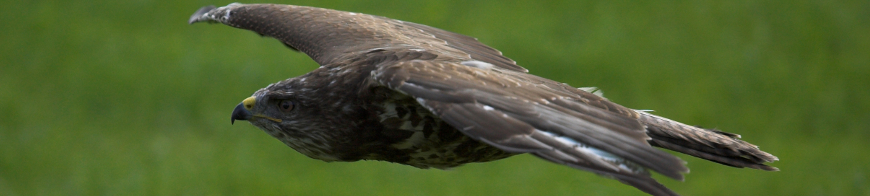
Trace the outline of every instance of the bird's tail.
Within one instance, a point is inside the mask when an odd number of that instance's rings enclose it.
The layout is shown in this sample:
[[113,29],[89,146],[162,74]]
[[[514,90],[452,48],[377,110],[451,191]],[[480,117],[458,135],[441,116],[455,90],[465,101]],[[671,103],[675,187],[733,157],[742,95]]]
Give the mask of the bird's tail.
[[712,129],[706,129],[688,125],[662,117],[650,114],[642,111],[637,111],[640,115],[639,119],[643,124],[647,126],[648,135],[652,138],[649,142],[651,145],[668,149],[730,166],[741,168],[745,167],[770,171],[778,171],[778,168],[766,165],[763,163],[778,161],[777,157],[761,150],[756,146],[747,142],[740,140],[740,135],[720,131]]

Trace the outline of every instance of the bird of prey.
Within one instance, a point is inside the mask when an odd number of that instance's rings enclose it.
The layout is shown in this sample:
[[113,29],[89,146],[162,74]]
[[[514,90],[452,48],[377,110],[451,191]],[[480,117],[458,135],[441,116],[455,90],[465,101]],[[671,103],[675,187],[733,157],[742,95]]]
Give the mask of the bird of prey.
[[575,88],[565,84],[533,75],[500,52],[470,37],[424,25],[365,14],[302,6],[269,4],[233,4],[222,7],[206,6],[191,15],[189,23],[214,22],[253,31],[261,35],[276,38],[290,48],[305,53],[322,66],[306,74],[268,85],[242,101],[232,112],[232,121],[244,119],[307,157],[327,161],[380,160],[423,168],[447,169],[468,163],[492,161],[527,152],[545,160],[583,170],[614,179],[653,195],[678,195],[650,177],[650,170],[680,181],[688,170],[681,159],[652,147],[659,147],[739,168],[743,167],[774,171],[779,169],[764,164],[779,158],[760,150],[756,146],[738,139],[740,135],[687,125],[642,111],[626,108],[596,94],[593,88]]

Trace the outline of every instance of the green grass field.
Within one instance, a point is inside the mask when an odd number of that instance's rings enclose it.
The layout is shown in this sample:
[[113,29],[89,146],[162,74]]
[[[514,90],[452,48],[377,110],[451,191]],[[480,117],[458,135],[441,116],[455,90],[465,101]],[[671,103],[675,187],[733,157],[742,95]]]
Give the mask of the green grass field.
[[[188,17],[199,7],[210,4],[225,5],[231,1],[35,1],[11,0],[0,14],[0,157],[0,195],[478,195],[644,195],[640,191],[615,181],[524,155],[485,164],[473,164],[447,171],[425,170],[385,162],[327,163],[307,158],[247,123],[230,125],[230,112],[241,100],[265,85],[308,72],[318,66],[305,55],[288,50],[275,40],[222,25],[186,24]],[[376,0],[364,1],[303,0],[275,2],[331,8],[378,15],[425,24],[479,38],[538,75],[577,86],[599,86],[609,99],[635,109],[655,109],[657,114],[684,122],[741,134],[743,138],[782,159],[772,164],[783,171],[775,172],[732,168],[682,155],[692,170],[684,183],[656,176],[663,184],[684,195],[870,195],[870,77],[870,1],[696,1],[634,2],[612,1],[471,1],[445,0],[425,2]]]

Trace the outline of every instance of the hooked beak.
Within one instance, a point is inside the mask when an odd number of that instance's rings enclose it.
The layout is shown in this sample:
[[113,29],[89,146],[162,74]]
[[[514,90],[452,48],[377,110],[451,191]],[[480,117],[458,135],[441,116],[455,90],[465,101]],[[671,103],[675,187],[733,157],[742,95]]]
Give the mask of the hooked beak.
[[234,124],[235,119],[236,120],[246,120],[246,121],[251,119],[253,115],[250,111],[249,109],[252,108],[256,100],[254,96],[247,98],[235,107],[232,113],[231,120],[231,124]]
[[252,117],[252,113],[248,110],[245,107],[243,103],[239,103],[235,108],[232,113],[231,122],[233,125],[235,120],[248,120]]

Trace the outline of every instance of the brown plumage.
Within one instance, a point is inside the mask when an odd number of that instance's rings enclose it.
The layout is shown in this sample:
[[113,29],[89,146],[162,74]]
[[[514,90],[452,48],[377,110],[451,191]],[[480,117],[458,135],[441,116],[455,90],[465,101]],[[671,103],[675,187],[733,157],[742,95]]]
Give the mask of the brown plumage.
[[616,104],[590,92],[530,74],[500,52],[466,36],[423,25],[376,16],[311,7],[267,4],[232,4],[218,9],[212,6],[200,8],[188,22],[217,22],[276,38],[289,47],[307,54],[322,66],[309,73],[267,86],[239,104],[233,112],[232,120],[246,120],[303,154],[324,161],[382,160],[424,168],[451,168],[467,163],[492,161],[523,153],[530,153],[547,160],[613,178],[653,195],[677,195],[650,177],[649,169],[680,181],[688,170],[679,158],[651,147],[657,146],[735,167],[745,167],[774,171],[778,169],[763,164],[779,159],[740,139],[739,135],[691,126]]

